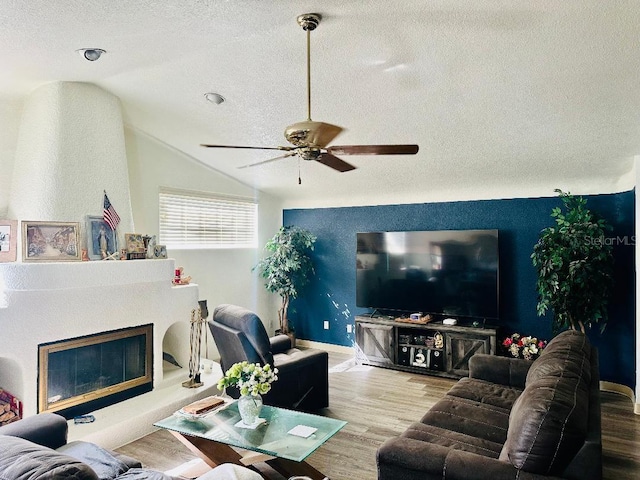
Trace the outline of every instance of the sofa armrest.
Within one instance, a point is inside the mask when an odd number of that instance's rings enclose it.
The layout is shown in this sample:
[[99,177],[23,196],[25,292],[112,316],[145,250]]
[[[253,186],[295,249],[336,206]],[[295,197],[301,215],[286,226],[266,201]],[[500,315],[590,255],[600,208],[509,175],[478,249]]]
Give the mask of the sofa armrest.
[[314,349],[307,349],[303,350],[295,349],[289,349],[286,353],[280,354],[274,357],[274,364],[279,370],[279,377],[285,376],[291,372],[299,369],[306,368],[311,365],[321,365],[323,369],[328,371],[328,353],[325,351]]
[[27,417],[4,426],[0,427],[0,435],[7,435],[22,438],[43,446],[56,449],[66,444],[67,440],[68,427],[67,420],[63,417],[54,413],[43,413],[36,415]]
[[524,389],[526,378],[531,362],[526,360],[486,354],[474,354],[469,361],[469,378],[478,379],[497,384]]
[[516,477],[520,480],[561,480],[557,477],[534,474],[517,469],[509,463],[490,457],[406,437],[397,437],[385,441],[377,451],[378,480],[394,480],[398,478],[416,480],[436,479],[459,480],[512,480]]
[[291,340],[286,334],[280,334],[269,338],[271,347],[271,351],[273,355],[280,353],[283,353],[292,348]]

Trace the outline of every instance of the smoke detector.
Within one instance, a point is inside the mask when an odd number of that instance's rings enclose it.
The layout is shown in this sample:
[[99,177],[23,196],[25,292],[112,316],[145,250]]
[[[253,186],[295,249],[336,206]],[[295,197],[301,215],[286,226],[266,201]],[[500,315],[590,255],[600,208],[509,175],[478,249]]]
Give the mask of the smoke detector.
[[106,51],[102,49],[98,48],[84,48],[76,50],[77,53],[81,55],[85,59],[92,62],[98,60]]

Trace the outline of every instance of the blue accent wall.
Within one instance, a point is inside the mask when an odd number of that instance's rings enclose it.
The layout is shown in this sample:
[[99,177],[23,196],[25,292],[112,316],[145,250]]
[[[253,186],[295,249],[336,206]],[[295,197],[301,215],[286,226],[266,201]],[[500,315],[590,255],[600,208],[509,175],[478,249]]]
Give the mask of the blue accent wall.
[[[316,274],[302,297],[292,302],[290,313],[298,338],[351,347],[355,342],[355,330],[347,334],[347,324],[354,325],[354,315],[370,312],[355,306],[356,248],[356,232],[376,231],[498,229],[500,237],[500,320],[501,336],[515,332],[551,339],[550,318],[536,316],[537,293],[535,288],[536,276],[530,257],[540,231],[555,222],[550,215],[552,208],[561,205],[559,197],[542,198],[469,201],[419,204],[284,210],[283,225],[298,225],[309,230],[318,237],[314,257]],[[586,196],[588,208],[606,218],[614,228],[607,240],[614,244],[615,266],[615,291],[611,302],[609,323],[603,335],[594,329],[589,333],[592,342],[599,347],[602,379],[635,387],[635,234],[635,191],[615,194]],[[324,320],[331,322],[329,330],[322,329]]]

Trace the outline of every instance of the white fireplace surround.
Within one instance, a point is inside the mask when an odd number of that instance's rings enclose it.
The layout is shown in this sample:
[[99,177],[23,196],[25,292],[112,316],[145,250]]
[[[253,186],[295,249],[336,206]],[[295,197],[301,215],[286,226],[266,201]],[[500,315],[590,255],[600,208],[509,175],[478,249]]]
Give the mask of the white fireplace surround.
[[[115,447],[151,431],[153,422],[191,400],[210,394],[215,378],[210,378],[207,386],[196,389],[183,389],[179,382],[188,379],[189,338],[191,312],[198,307],[198,285],[172,286],[174,260],[106,261],[27,264],[23,263],[0,264],[0,329],[3,339],[0,354],[0,386],[20,398],[24,406],[24,416],[37,414],[37,376],[38,344],[149,323],[154,325],[153,350],[154,354],[153,375],[154,391],[124,402],[119,406],[108,407],[112,412],[99,412],[95,425],[73,427],[69,437],[89,439],[108,447]],[[162,351],[170,352],[184,368],[167,371]],[[131,417],[135,418],[137,426],[132,426]]]

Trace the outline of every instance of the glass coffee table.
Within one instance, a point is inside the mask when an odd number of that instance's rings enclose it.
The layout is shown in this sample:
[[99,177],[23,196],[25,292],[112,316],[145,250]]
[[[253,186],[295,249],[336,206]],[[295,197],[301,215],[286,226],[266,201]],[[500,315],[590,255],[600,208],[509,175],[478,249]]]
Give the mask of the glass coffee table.
[[[191,418],[177,413],[153,424],[154,426],[168,430],[193,452],[213,467],[225,462],[248,466],[258,462],[265,462],[287,478],[296,475],[307,476],[315,480],[324,480],[325,476],[304,460],[345,426],[347,422],[330,418],[264,405],[259,416],[265,421],[253,429],[242,428],[236,401],[205,416]],[[291,434],[293,428],[303,436]]]

